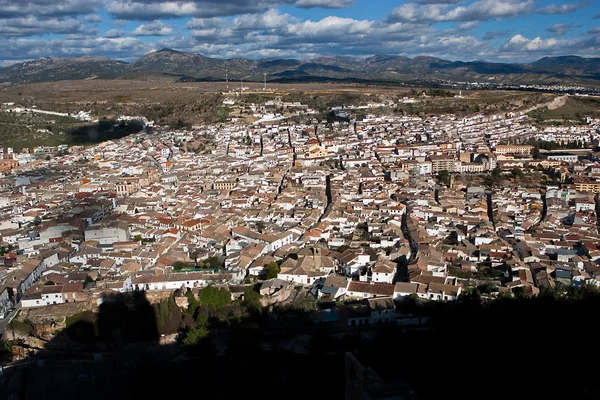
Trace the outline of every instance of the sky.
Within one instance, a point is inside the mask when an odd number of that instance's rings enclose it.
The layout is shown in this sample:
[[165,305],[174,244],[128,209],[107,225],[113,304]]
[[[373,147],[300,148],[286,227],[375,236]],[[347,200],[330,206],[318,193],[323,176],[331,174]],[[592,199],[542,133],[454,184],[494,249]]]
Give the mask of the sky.
[[498,62],[528,62],[547,56],[565,55],[600,56],[600,0],[584,0],[577,2],[560,2],[552,0],[230,0],[0,0],[0,62],[4,65],[46,57],[102,56],[131,61],[150,52],[166,48],[220,58],[290,58],[305,59],[335,55],[364,57],[377,54],[413,56],[424,55],[463,61],[482,60]]

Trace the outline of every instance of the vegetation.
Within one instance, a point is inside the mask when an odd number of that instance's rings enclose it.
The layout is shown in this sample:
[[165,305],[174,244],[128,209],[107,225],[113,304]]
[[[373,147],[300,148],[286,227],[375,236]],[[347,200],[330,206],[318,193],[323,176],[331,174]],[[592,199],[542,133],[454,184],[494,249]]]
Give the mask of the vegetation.
[[488,187],[494,187],[501,186],[503,182],[502,171],[498,166],[491,171],[489,175],[485,176],[484,180],[484,184]]
[[12,353],[13,345],[13,343],[9,341],[1,340],[0,341],[0,358],[6,357]]
[[177,261],[172,264],[174,270],[179,271],[184,269],[188,267],[187,263],[186,263],[182,261]]
[[212,256],[201,262],[197,265],[201,268],[210,268],[219,270],[224,268],[224,264],[221,259],[221,258],[214,256]]
[[447,170],[443,170],[438,172],[438,179],[439,183],[443,185],[450,186],[450,174]]
[[568,97],[564,105],[551,110],[546,107],[543,107],[530,112],[528,115],[536,122],[540,124],[578,124],[582,123],[583,119],[587,117],[598,118],[600,115],[600,101],[592,97]]
[[244,291],[244,298],[242,302],[242,306],[251,311],[256,311],[261,309],[260,299],[261,297],[259,293],[255,291],[250,287]]
[[105,119],[93,124],[83,122],[67,117],[60,117],[56,116],[20,114],[0,112],[0,146],[10,146],[18,150],[24,147],[47,146],[57,146],[61,144],[71,145],[82,145],[93,144],[121,138],[131,134],[140,132],[144,127],[140,121],[133,121],[117,123],[113,120]]
[[156,321],[158,332],[162,334],[170,334],[178,332],[181,326],[182,316],[181,310],[177,305],[173,296],[169,296],[169,298],[160,301],[157,306],[155,304]]
[[11,330],[26,336],[34,336],[35,332],[35,328],[33,324],[28,320],[20,321],[15,317],[6,327]]
[[280,272],[280,268],[277,262],[271,262],[271,263],[265,266],[265,274],[264,276],[266,280],[273,279],[277,277],[279,272]]
[[223,288],[217,288],[213,286],[209,286],[198,291],[198,297],[200,304],[205,305],[209,307],[214,309],[218,309],[223,307],[231,303],[231,293],[227,289]]
[[187,332],[186,336],[183,340],[183,344],[187,346],[194,346],[198,345],[207,338],[210,332],[205,326],[201,325],[191,329]]

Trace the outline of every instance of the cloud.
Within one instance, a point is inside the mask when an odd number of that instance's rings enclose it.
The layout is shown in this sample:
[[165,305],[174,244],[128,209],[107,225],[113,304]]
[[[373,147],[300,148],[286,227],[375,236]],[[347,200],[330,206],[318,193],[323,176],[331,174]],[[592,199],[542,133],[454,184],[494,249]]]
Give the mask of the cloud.
[[355,0],[298,0],[293,3],[296,7],[303,8],[313,8],[317,7],[324,8],[343,8],[351,6],[355,3]]
[[93,23],[97,23],[102,22],[102,18],[99,15],[95,14],[88,14],[82,19],[86,22]]
[[500,30],[496,31],[488,31],[484,34],[483,39],[484,40],[489,41],[487,40],[492,40],[500,37],[507,36],[512,33],[511,32],[510,30]]
[[553,38],[543,39],[539,37],[532,39],[527,38],[519,34],[512,37],[503,45],[499,49],[500,53],[505,53],[512,59],[531,57],[532,55],[545,56],[572,54],[576,54],[584,56],[595,56],[600,50],[600,38],[598,35],[590,34],[568,39],[559,39]]
[[572,23],[568,24],[555,24],[548,28],[547,31],[553,33],[558,36],[561,36],[565,34],[570,30],[578,26],[577,25]]
[[288,14],[279,14],[277,10],[271,9],[266,12],[258,14],[247,14],[236,17],[233,21],[232,25],[234,29],[247,30],[257,30],[274,29],[288,24],[293,22],[297,22],[298,20]]
[[506,50],[529,51],[537,51],[550,49],[555,46],[559,43],[557,39],[550,38],[548,39],[542,39],[539,37],[530,40],[519,34],[517,34],[504,44],[503,48]]
[[466,36],[456,32],[439,32],[426,25],[407,22],[394,22],[361,20],[331,16],[316,20],[301,21],[286,14],[280,14],[273,9],[263,14],[241,16],[232,20],[225,18],[191,19],[187,25],[191,36],[187,39],[183,37],[161,40],[157,47],[169,47],[184,51],[198,52],[205,55],[224,58],[241,57],[259,58],[264,57],[286,57],[305,58],[320,54],[337,54],[341,53],[358,55],[389,54],[415,55],[420,54],[440,54],[456,59],[458,53],[462,56],[475,57],[486,53],[485,44],[470,36]]
[[18,1],[12,0],[0,0],[0,18],[23,16],[51,16],[55,17],[64,16],[89,14],[97,12],[101,4],[101,0],[63,0],[59,1],[43,0],[22,0]]
[[538,9],[537,12],[544,14],[566,14],[571,13],[575,11],[588,5],[589,4],[588,0],[583,2],[577,3],[553,4],[549,5]]
[[36,59],[42,57],[76,57],[88,55],[92,55],[113,57],[117,56],[123,59],[130,59],[142,56],[149,51],[153,49],[150,45],[136,38],[127,37],[125,38],[64,38],[47,40],[35,38],[14,38],[3,41],[3,55],[4,59],[17,60]]
[[395,8],[389,15],[389,19],[393,21],[402,21],[420,23],[430,23],[448,21],[485,21],[494,19],[515,17],[528,14],[532,11],[535,4],[535,0],[507,0],[503,1],[493,0],[479,0],[467,5],[461,5],[454,7],[444,4],[432,4],[420,5],[413,3],[407,3]]
[[600,13],[595,13],[597,14],[594,14],[592,18],[595,19],[600,19]]
[[466,22],[459,25],[459,29],[462,30],[469,30],[474,28],[480,25],[480,22],[478,21],[468,21],[470,22]]
[[165,24],[159,20],[154,21],[139,25],[131,34],[134,36],[166,36],[171,35],[173,31],[171,27]]
[[303,8],[341,8],[351,6],[356,0],[226,0],[172,0],[168,1],[154,0],[106,0],[105,9],[116,18],[138,20],[143,20],[192,16],[193,17],[205,18],[257,13],[265,11],[276,6],[287,5]]
[[40,19],[32,16],[24,17],[0,19],[0,37],[13,37],[39,35],[54,34],[74,34],[84,32],[86,28],[82,22],[76,19],[72,18],[61,19],[55,18]]
[[125,32],[118,29],[110,29],[102,36],[105,38],[120,38],[125,36]]
[[457,4],[462,2],[465,0],[415,0],[415,3],[424,4]]

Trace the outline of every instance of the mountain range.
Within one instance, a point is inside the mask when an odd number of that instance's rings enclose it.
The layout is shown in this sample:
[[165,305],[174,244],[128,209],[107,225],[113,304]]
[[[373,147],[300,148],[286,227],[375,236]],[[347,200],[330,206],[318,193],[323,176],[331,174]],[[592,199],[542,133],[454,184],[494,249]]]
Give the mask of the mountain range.
[[253,60],[241,58],[219,59],[167,49],[163,49],[146,55],[130,63],[103,57],[89,56],[74,58],[45,58],[11,65],[0,69],[0,83],[5,86],[50,81],[89,79],[163,79],[173,81],[210,81],[223,80],[227,77],[233,81],[262,81],[266,75],[269,82],[316,81],[398,82],[447,80],[458,82],[484,82],[514,84],[551,84],[600,86],[600,58],[586,58],[575,56],[546,57],[531,63],[495,63],[483,61],[450,61],[428,56],[409,57],[379,55],[363,58],[331,56],[307,60],[285,59],[271,59]]

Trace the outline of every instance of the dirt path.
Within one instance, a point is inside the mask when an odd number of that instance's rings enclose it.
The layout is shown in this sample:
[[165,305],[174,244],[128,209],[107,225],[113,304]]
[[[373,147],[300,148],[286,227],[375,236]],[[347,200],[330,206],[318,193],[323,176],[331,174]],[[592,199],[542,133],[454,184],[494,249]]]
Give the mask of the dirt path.
[[521,112],[525,113],[525,114],[540,108],[546,107],[549,109],[547,110],[552,110],[556,109],[565,105],[567,100],[569,96],[568,95],[565,95],[554,98],[552,101],[546,103],[538,104],[527,109]]

